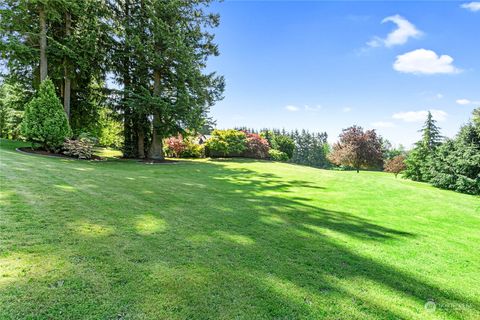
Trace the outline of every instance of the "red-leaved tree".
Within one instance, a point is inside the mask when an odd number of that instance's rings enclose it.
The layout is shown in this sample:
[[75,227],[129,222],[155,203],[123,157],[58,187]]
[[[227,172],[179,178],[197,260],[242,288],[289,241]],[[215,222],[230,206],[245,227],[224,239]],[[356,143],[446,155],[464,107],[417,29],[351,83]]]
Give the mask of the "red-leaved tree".
[[380,137],[376,134],[375,130],[368,130],[364,132],[362,127],[357,126],[353,126],[343,130],[339,137],[339,142],[335,143],[331,152],[328,157],[331,162],[337,165],[349,166],[355,168],[358,173],[360,169],[368,169],[381,167],[383,163],[382,146]]
[[396,178],[398,174],[406,169],[405,160],[405,156],[401,155],[398,155],[391,159],[386,161],[384,171],[387,172],[394,173],[394,174]]

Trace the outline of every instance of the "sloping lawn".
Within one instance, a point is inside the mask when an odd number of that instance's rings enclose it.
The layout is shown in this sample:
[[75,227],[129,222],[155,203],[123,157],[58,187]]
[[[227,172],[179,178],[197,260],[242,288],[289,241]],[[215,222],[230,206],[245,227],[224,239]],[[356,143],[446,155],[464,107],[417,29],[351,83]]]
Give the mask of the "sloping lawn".
[[0,319],[401,319],[480,319],[480,198],[451,192],[375,172],[336,172],[286,164],[249,160],[215,161],[203,160],[154,165],[118,160],[95,162],[51,158],[17,153],[14,148],[21,144],[1,141],[0,153]]

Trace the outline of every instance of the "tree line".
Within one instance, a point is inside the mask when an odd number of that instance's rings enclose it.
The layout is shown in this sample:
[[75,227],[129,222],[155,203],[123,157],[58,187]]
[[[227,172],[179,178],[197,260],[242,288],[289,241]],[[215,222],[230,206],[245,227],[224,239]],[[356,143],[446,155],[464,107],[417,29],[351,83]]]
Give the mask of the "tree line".
[[473,112],[471,121],[460,128],[458,133],[453,139],[447,139],[442,137],[440,129],[430,113],[422,129],[422,139],[417,142],[406,158],[405,163],[404,177],[417,181],[428,182],[435,186],[446,189],[472,194],[480,195],[480,108],[476,108]]
[[[16,90],[23,99],[18,105],[18,112],[34,96],[42,82],[48,79],[52,81],[57,96],[61,98],[62,104],[68,123],[75,135],[84,132],[99,132],[105,124],[114,128],[121,122],[123,135],[123,149],[125,157],[163,159],[163,138],[181,133],[198,130],[208,121],[207,114],[210,107],[223,96],[224,79],[215,73],[205,71],[208,58],[219,54],[212,30],[219,25],[219,16],[209,11],[210,0],[174,0],[170,1],[154,0],[4,0],[0,5],[0,49],[7,68],[3,82],[9,86],[3,91]],[[14,124],[13,113],[0,115],[0,123]],[[14,130],[9,130],[8,135],[15,135]],[[115,87],[109,86],[108,82],[115,82]]]

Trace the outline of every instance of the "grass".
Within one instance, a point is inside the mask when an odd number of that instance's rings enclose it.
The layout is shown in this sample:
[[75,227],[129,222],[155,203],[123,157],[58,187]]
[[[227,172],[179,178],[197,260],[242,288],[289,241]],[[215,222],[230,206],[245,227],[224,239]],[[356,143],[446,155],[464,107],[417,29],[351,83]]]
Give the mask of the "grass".
[[196,160],[169,164],[149,165],[123,160],[95,162],[50,158],[14,152],[19,142],[1,141],[0,153],[0,319],[339,319],[480,319],[480,198],[437,189],[425,184],[395,178],[391,175],[377,172],[337,172],[279,163],[243,160],[227,161]]

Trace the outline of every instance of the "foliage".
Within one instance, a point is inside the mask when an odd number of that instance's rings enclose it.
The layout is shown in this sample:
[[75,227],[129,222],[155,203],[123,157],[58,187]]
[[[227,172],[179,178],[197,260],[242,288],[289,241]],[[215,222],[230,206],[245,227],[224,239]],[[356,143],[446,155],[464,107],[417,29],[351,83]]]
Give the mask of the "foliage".
[[[97,107],[92,102],[90,87],[91,83],[104,83],[107,65],[111,59],[111,40],[109,36],[113,16],[109,12],[107,2],[94,0],[72,1],[73,0],[37,1],[3,0],[0,12],[0,48],[6,63],[9,75],[15,78],[17,82],[25,86],[37,88],[40,82],[39,67],[39,10],[45,12],[47,28],[47,42],[46,55],[48,59],[48,75],[58,90],[57,95],[64,97],[66,78],[71,82],[71,113],[70,123],[75,132],[85,130],[94,111],[89,109]],[[71,23],[67,31],[67,19]],[[103,100],[106,92],[101,92]]]
[[74,140],[67,139],[64,143],[62,148],[64,154],[72,157],[76,157],[80,159],[91,159],[93,152],[94,142],[88,138],[83,137],[78,139]]
[[327,141],[327,133],[311,133],[305,130],[299,131],[296,130],[287,134],[282,132],[282,135],[288,135],[295,143],[295,148],[292,157],[290,161],[294,163],[324,168],[326,168],[330,166],[327,156],[329,148]]
[[51,80],[48,79],[42,82],[36,95],[27,106],[22,124],[22,133],[26,140],[36,144],[40,144],[43,149],[50,150],[55,150],[63,144],[64,140],[72,134],[63,108],[55,92],[54,86]]
[[[207,121],[206,116],[209,109],[215,102],[222,98],[224,87],[224,79],[213,72],[206,72],[206,63],[209,57],[218,55],[218,48],[210,31],[219,25],[219,17],[208,10],[209,0],[199,0],[172,1],[152,0],[154,1],[127,2],[116,11],[119,19],[115,20],[116,25],[115,46],[119,48],[115,53],[114,66],[113,70],[116,77],[124,86],[121,108],[125,117],[125,147],[127,156],[135,156],[137,140],[144,136],[151,137],[150,142],[149,157],[157,159],[163,158],[162,141],[167,137],[203,129]],[[142,125],[147,120],[151,122],[149,126]],[[149,130],[146,135],[140,128]]]
[[395,177],[400,173],[406,169],[405,161],[406,157],[402,155],[398,155],[390,159],[389,159],[385,162],[384,171],[387,172],[394,173]]
[[292,138],[286,135],[276,135],[275,137],[275,141],[276,149],[286,154],[288,158],[290,160],[293,156],[295,148],[295,143]]
[[289,159],[288,155],[284,152],[280,151],[276,149],[271,149],[268,151],[269,157],[270,159],[274,161],[288,161]]
[[436,121],[434,120],[430,111],[429,110],[427,118],[423,127],[420,131],[422,132],[422,139],[416,143],[415,148],[409,153],[405,162],[406,164],[406,168],[403,175],[405,178],[409,178],[416,181],[422,181],[427,182],[432,178],[431,174],[432,158],[434,156],[436,149],[441,143],[440,128],[436,125]]
[[185,149],[185,145],[183,141],[183,139],[181,135],[176,136],[178,137],[170,137],[165,140],[165,152],[168,157],[179,158]]
[[417,144],[415,148],[409,152],[405,161],[406,167],[402,177],[411,179],[415,181],[428,181],[430,176],[430,171],[432,154],[426,147],[421,144]]
[[469,124],[462,127],[458,135],[453,140],[448,140],[439,147],[433,157],[430,166],[430,173],[431,177],[429,180],[433,185],[441,188],[454,190],[460,192],[480,195],[480,133],[473,124]]
[[201,145],[192,141],[190,140],[192,139],[189,139],[185,140],[185,147],[181,155],[182,158],[199,158],[204,157],[204,145]]
[[334,144],[332,152],[329,154],[329,158],[334,164],[339,165],[350,166],[359,171],[359,169],[368,169],[381,167],[383,163],[383,159],[382,144],[380,139],[374,130],[368,130],[364,132],[362,128],[357,126],[353,126],[343,130],[340,136],[340,141]]
[[23,118],[24,106],[28,101],[28,96],[19,83],[12,84],[5,82],[0,85],[0,137],[11,139],[19,139],[21,132],[21,123]]
[[[265,130],[260,133],[260,135],[261,137],[267,140],[268,143],[270,148],[273,149],[277,149],[278,151],[278,146],[276,142],[276,135],[274,131],[272,130]],[[256,132],[253,130],[249,130],[251,129],[244,128],[244,131],[251,132]]]
[[390,160],[398,156],[403,155],[401,156],[406,156],[406,152],[405,148],[401,143],[398,147],[394,147],[390,142],[390,141],[381,137],[382,149],[384,161]]
[[105,108],[101,110],[98,125],[98,142],[100,146],[108,147],[112,147],[117,149],[121,149],[123,142],[123,129],[122,124],[113,114],[113,112]]
[[[282,144],[282,151],[292,155],[289,162],[323,168],[327,168],[330,167],[330,163],[327,158],[327,154],[329,153],[329,146],[327,140],[327,132],[321,132],[318,133],[305,130],[297,131],[299,130],[290,131],[275,129],[261,129],[259,134],[268,141],[270,148],[280,150],[279,145],[276,140],[278,138]],[[253,133],[258,133],[255,129],[244,127],[238,127],[235,129]],[[293,153],[292,150],[292,145],[291,141],[293,141]]]
[[205,144],[205,147],[209,156],[213,157],[224,156],[241,156],[246,149],[247,138],[245,132],[232,129],[227,130],[214,130],[212,133],[212,137],[207,140]]
[[244,153],[244,157],[263,159],[268,158],[269,154],[269,150],[270,148],[267,140],[263,138],[258,134],[254,133],[246,133],[246,147]]
[[165,144],[164,142],[165,148],[165,152],[168,157],[179,158],[200,158],[204,156],[204,146],[199,144],[194,141],[191,136],[184,138],[181,134],[176,137],[172,137],[165,139]]

